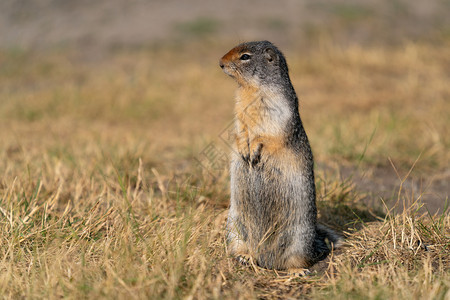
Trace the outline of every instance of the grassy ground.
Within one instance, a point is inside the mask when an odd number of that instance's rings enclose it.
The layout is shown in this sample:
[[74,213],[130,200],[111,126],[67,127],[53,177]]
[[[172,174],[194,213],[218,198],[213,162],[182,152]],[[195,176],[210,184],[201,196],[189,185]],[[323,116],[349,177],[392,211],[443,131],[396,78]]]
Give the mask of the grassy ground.
[[[450,299],[450,219],[448,212],[434,216],[417,212],[427,193],[414,193],[403,187],[396,191],[396,200],[407,208],[401,215],[367,206],[353,182],[320,168],[316,169],[320,219],[346,235],[348,244],[326,261],[317,265],[312,276],[293,279],[282,273],[241,266],[227,255],[224,234],[229,192],[226,160],[205,160],[203,149],[212,144],[220,156],[228,151],[223,139],[224,131],[232,120],[234,83],[218,68],[218,58],[233,45],[210,43],[206,46],[198,44],[168,45],[113,53],[91,61],[69,51],[30,53],[14,51],[0,53],[0,228],[0,294],[5,298],[188,298],[282,298],[286,297],[341,298],[405,298]],[[450,144],[448,125],[450,89],[450,45],[408,44],[391,48],[341,48],[328,43],[320,43],[308,51],[286,52],[292,77],[301,101],[300,111],[318,164],[334,170],[343,164],[363,169],[396,167],[401,181],[411,168],[428,177],[447,176]],[[441,200],[444,211],[445,194]]]

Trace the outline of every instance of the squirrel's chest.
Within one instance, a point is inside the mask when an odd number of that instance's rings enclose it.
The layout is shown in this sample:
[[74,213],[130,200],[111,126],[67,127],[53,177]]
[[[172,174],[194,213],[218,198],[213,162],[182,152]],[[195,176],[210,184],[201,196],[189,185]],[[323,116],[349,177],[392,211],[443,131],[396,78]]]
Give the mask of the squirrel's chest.
[[254,135],[267,135],[276,136],[283,135],[288,122],[291,116],[291,113],[289,108],[282,97],[264,94],[254,90],[244,90],[237,94],[236,113],[237,121]]

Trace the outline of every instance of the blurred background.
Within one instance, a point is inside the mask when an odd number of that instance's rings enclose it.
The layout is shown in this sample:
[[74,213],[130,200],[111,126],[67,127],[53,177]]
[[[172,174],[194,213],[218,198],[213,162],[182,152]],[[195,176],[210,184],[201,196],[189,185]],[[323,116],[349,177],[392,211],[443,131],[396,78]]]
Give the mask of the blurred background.
[[[399,188],[404,189],[411,203],[420,198],[432,212],[442,210],[449,193],[449,183],[450,45],[450,0],[409,1],[405,0],[325,1],[245,1],[99,0],[95,1],[45,0],[40,1],[2,0],[0,6],[0,152],[5,181],[21,174],[42,174],[49,190],[55,178],[91,178],[112,161],[119,171],[132,178],[140,158],[146,170],[157,169],[168,185],[175,177],[187,178],[192,186],[211,181],[207,195],[212,199],[227,203],[227,165],[223,165],[212,179],[205,179],[212,170],[199,170],[196,162],[208,145],[216,145],[221,153],[228,153],[219,136],[233,119],[234,91],[236,85],[218,68],[218,59],[236,44],[251,40],[271,40],[286,54],[293,82],[300,99],[300,111],[316,157],[318,187],[325,189],[330,177],[343,189],[339,197],[347,197],[350,190],[356,189],[367,205],[383,207],[381,200],[396,203]],[[79,193],[69,188],[65,191],[69,198]]]
[[409,40],[434,41],[448,38],[450,34],[449,1],[443,0],[418,1],[396,0],[370,1],[346,1],[342,0],[322,1],[305,0],[301,1],[285,0],[275,3],[271,1],[202,1],[196,0],[186,1],[102,0],[96,1],[46,0],[24,1],[5,0],[0,3],[0,41],[2,48],[39,49],[73,47],[110,49],[116,47],[128,47],[145,46],[163,42],[186,41],[200,37],[215,40],[239,41],[265,39],[271,40],[283,47],[307,47],[313,41],[322,35],[330,35],[334,42],[344,45],[352,44],[371,45],[397,45]]

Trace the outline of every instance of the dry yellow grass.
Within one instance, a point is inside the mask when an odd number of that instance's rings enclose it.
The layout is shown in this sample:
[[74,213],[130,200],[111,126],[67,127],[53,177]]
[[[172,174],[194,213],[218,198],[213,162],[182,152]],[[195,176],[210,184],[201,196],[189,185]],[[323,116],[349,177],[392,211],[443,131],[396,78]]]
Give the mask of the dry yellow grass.
[[[85,61],[74,53],[0,53],[0,130],[0,294],[5,298],[189,298],[283,298],[287,297],[342,298],[425,298],[446,299],[450,298],[449,215],[422,216],[415,211],[416,204],[402,214],[381,217],[360,203],[361,195],[348,183],[336,178],[322,179],[318,187],[322,220],[347,233],[348,245],[316,268],[317,274],[293,280],[282,273],[240,266],[226,254],[223,229],[228,198],[227,166],[214,179],[194,162],[202,149],[211,142],[219,144],[219,135],[232,119],[234,83],[222,74],[216,63],[226,46],[211,44],[206,47],[199,45],[168,46],[112,54],[98,61]],[[292,78],[301,100],[301,112],[317,161],[326,164],[356,164],[389,166],[388,156],[401,168],[410,167],[422,152],[415,167],[426,174],[442,174],[448,166],[450,140],[448,132],[450,47],[412,44],[392,49],[338,48],[325,44],[308,53],[287,52]],[[400,190],[398,201],[416,202],[420,195],[411,198],[408,190]]]

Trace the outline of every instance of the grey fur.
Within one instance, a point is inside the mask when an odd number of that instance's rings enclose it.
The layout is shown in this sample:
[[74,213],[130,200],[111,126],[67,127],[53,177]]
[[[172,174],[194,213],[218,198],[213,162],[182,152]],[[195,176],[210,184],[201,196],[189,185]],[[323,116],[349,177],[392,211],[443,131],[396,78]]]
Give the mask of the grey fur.
[[[227,239],[231,247],[230,251],[237,255],[251,255],[259,266],[270,269],[306,268],[327,256],[332,246],[337,247],[341,238],[325,227],[317,224],[317,214],[312,151],[298,111],[298,99],[289,77],[288,67],[284,56],[278,48],[268,41],[242,43],[235,48],[242,47],[242,54],[247,53],[252,58],[238,64],[232,62],[225,66],[221,59],[221,66],[228,75],[244,79],[261,90],[260,99],[256,99],[254,105],[260,105],[263,122],[257,128],[263,133],[270,131],[279,132],[283,139],[286,152],[294,160],[286,160],[282,157],[264,155],[264,145],[258,148],[257,153],[251,153],[246,157],[236,149],[233,151],[230,171],[231,175],[231,201],[227,224]],[[288,112],[286,118],[283,112]]]

